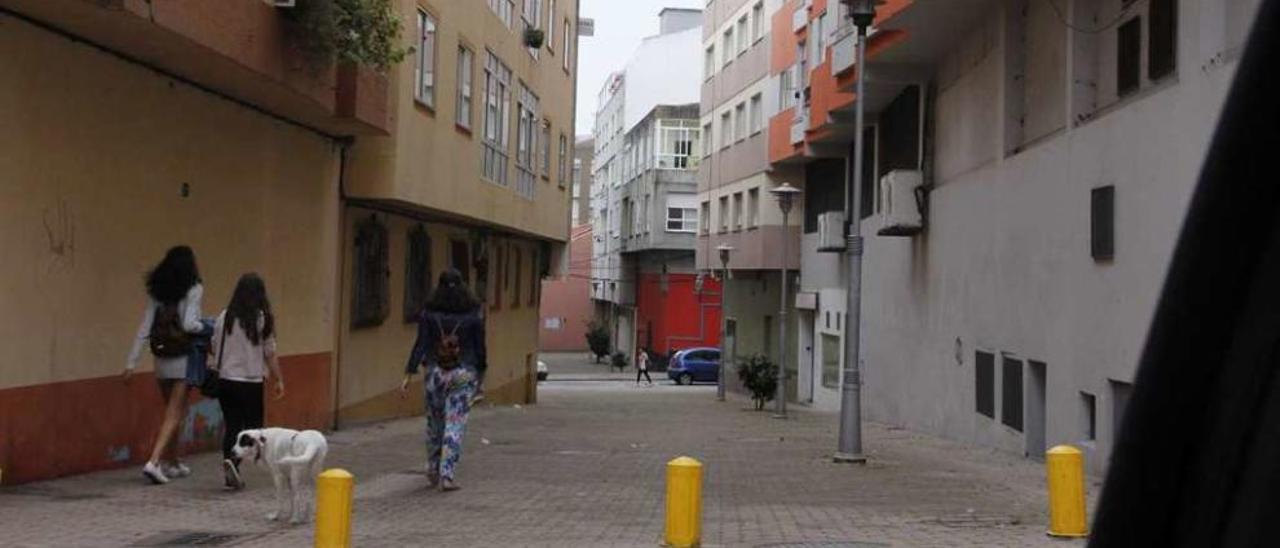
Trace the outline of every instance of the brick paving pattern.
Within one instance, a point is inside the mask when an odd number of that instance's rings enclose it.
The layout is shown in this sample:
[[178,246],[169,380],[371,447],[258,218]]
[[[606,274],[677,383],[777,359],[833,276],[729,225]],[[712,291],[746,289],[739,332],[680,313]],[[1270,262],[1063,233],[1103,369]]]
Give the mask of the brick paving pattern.
[[[679,455],[690,455],[705,463],[703,546],[1082,546],[1047,538],[1042,465],[1000,452],[968,447],[898,429],[870,424],[864,433],[871,460],[865,468],[829,462],[836,431],[836,416],[795,409],[792,419],[783,422],[749,410],[749,402],[736,395],[727,403],[714,402],[714,387],[635,386],[627,381],[578,382],[544,383],[537,407],[481,407],[473,413],[458,478],[464,490],[446,495],[425,489],[421,419],[398,421],[332,433],[329,466],[349,469],[357,478],[354,542],[358,546],[657,546],[663,532],[664,462]],[[248,472],[249,490],[232,494],[221,492],[216,455],[201,455],[190,460],[196,476],[161,487],[146,486],[135,468],[0,489],[0,546],[77,547],[159,545],[184,531],[243,535],[222,546],[310,546],[311,528],[271,524],[263,518],[273,505],[269,478],[261,470]]]

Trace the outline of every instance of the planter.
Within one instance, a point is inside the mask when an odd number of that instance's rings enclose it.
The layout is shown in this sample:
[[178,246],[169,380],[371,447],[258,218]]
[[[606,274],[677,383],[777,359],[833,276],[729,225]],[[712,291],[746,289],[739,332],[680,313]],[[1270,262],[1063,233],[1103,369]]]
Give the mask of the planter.
[[542,29],[531,28],[524,31],[524,45],[530,48],[541,48],[545,41],[545,33]]

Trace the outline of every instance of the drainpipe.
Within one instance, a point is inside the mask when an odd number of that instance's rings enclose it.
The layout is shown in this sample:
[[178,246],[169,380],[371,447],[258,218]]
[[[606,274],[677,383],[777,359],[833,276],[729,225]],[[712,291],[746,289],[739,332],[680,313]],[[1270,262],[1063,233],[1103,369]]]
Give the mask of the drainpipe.
[[346,285],[346,249],[347,233],[346,202],[347,196],[345,191],[347,156],[354,139],[349,137],[336,140],[339,147],[339,160],[337,214],[338,224],[337,254],[334,299],[333,353],[330,379],[332,406],[331,413],[331,426],[336,432],[339,424],[340,398],[340,387],[341,347],[344,313],[344,289]]

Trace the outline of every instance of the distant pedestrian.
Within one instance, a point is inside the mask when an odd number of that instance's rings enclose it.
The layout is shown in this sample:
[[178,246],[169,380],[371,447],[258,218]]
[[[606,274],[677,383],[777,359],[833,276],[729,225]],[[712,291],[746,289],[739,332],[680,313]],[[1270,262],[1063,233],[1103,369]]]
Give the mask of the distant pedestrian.
[[186,380],[189,363],[200,353],[196,340],[211,335],[212,327],[201,321],[201,305],[203,289],[193,250],[186,246],[177,246],[168,250],[164,258],[146,277],[147,301],[143,316],[126,363],[123,379],[128,382],[140,358],[144,343],[148,343],[154,357],[154,376],[165,404],[163,419],[150,456],[143,469],[143,475],[155,484],[167,484],[171,479],[189,476],[191,470],[178,459],[178,434],[186,413],[189,388]]
[[455,471],[461,452],[466,423],[478,382],[478,372],[487,365],[484,319],[480,312],[480,304],[471,293],[457,270],[449,269],[441,274],[436,291],[418,318],[418,336],[408,361],[401,387],[402,398],[407,392],[409,384],[421,365],[425,365],[425,390],[427,429],[427,473],[429,485],[451,492],[459,488],[455,478]]
[[239,470],[240,460],[233,452],[239,433],[245,430],[260,429],[264,426],[264,380],[273,378],[275,399],[284,398],[285,386],[279,364],[274,317],[263,280],[257,274],[249,273],[241,277],[226,309],[218,316],[211,345],[210,366],[220,372],[218,397],[224,420],[224,435],[222,440],[224,487],[229,490],[243,489],[244,482]]
[[653,382],[648,371],[650,363],[650,358],[647,350],[642,348],[638,352],[636,362],[637,371],[636,384],[639,385],[641,376],[642,374],[650,386]]

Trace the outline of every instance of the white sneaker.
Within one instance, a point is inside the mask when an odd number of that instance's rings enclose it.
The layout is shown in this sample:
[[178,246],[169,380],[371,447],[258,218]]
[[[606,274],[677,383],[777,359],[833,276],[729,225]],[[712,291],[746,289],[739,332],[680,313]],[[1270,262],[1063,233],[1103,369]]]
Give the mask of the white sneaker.
[[184,464],[185,463],[177,462],[175,464],[163,467],[162,469],[164,473],[168,478],[173,479],[185,478],[191,475],[191,469]]
[[167,484],[169,480],[164,473],[159,465],[153,462],[147,462],[143,469],[143,475],[154,484],[159,485]]

